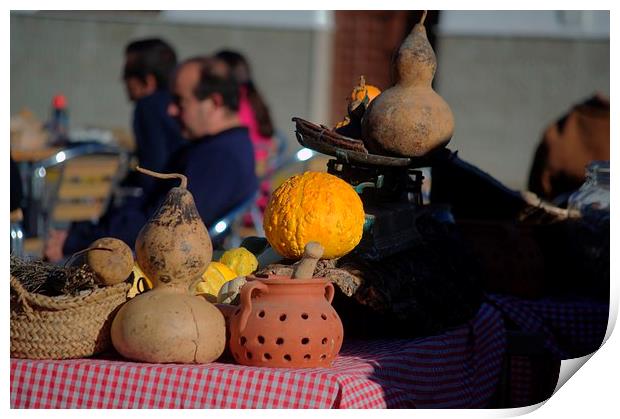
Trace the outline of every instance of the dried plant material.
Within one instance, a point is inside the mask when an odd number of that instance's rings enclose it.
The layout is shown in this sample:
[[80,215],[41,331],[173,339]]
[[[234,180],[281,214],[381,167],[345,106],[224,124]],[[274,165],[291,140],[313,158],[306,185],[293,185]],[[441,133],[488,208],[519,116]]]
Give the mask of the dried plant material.
[[83,291],[88,291],[97,288],[96,276],[92,270],[85,265],[74,267],[68,267],[51,264],[43,261],[29,261],[11,255],[10,266],[10,272],[28,292],[51,296],[69,295],[74,296]]

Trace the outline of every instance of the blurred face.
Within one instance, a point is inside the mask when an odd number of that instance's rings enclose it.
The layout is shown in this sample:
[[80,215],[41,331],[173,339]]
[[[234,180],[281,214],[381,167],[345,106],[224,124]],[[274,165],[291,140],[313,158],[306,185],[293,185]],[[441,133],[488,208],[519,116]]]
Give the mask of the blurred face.
[[172,117],[176,118],[180,125],[182,134],[187,139],[196,139],[208,134],[211,134],[216,123],[217,111],[214,101],[210,98],[199,100],[194,96],[194,90],[199,81],[200,75],[200,66],[196,63],[189,63],[184,65],[179,69],[173,84],[172,92],[173,94],[173,101],[168,108],[168,112]]
[[143,82],[143,81],[136,77],[129,77],[124,80],[127,95],[130,101],[135,102],[141,98],[146,96],[151,93],[148,88],[147,84]]
[[[145,81],[139,78],[131,76],[124,78],[124,81],[127,95],[130,101],[134,102],[153,93],[157,87],[157,83],[155,78],[152,74],[148,74]],[[134,64],[137,59],[135,54],[130,53],[125,56],[125,68]]]

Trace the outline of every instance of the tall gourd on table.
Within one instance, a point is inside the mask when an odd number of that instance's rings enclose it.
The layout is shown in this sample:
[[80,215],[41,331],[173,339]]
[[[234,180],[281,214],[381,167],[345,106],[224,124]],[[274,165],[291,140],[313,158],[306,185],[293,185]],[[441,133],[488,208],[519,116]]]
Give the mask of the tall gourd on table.
[[396,84],[385,90],[372,101],[362,120],[362,139],[370,153],[410,157],[419,157],[444,146],[450,141],[454,130],[454,121],[452,112],[448,104],[431,88],[437,65],[436,56],[428,40],[424,23],[426,12],[424,12],[421,21],[416,25],[400,47],[395,62]]
[[179,363],[206,363],[217,359],[223,352],[225,345],[225,328],[224,317],[216,307],[201,297],[193,295],[193,290],[210,262],[212,255],[212,244],[206,228],[199,215],[192,195],[187,189],[187,180],[184,175],[172,174],[164,175],[138,168],[142,172],[161,178],[177,178],[182,180],[181,185],[170,190],[164,202],[139,233],[135,247],[137,261],[139,266],[153,283],[153,290],[136,296],[121,308],[114,319],[111,330],[113,345],[120,354],[127,358],[139,361],[158,363],[172,362]]

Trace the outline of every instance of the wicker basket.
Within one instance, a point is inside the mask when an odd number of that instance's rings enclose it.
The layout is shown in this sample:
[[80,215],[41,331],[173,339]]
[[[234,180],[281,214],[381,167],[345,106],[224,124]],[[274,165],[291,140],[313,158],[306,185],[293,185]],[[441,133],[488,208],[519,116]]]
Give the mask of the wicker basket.
[[87,294],[74,297],[50,297],[26,291],[15,277],[11,276],[10,280],[12,292],[15,297],[11,299],[10,327],[11,357],[37,359],[62,359],[86,357],[102,352],[109,348],[111,343],[110,332],[111,323],[116,309],[126,301],[130,284],[124,283],[97,289]]

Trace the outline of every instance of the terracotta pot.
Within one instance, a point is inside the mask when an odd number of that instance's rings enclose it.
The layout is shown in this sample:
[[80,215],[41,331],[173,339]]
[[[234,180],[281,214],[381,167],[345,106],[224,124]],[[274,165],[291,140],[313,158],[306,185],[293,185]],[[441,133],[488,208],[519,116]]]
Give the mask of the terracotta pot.
[[284,367],[329,367],[341,348],[343,337],[343,327],[339,316],[331,305],[334,295],[334,285],[325,278],[301,279],[293,279],[283,276],[270,276],[266,279],[248,276],[248,282],[241,290],[241,302],[238,310],[233,313],[230,324],[230,349],[235,359],[239,364],[251,366]]

